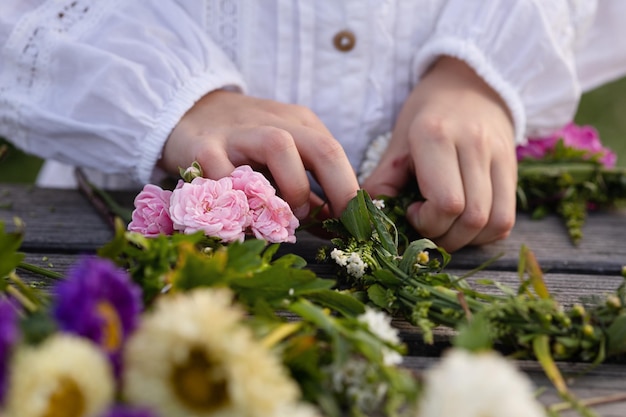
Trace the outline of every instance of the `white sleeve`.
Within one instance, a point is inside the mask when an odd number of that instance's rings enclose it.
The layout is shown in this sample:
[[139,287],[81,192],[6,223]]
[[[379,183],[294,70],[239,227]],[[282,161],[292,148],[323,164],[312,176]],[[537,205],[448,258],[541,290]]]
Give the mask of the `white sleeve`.
[[168,135],[187,110],[201,97],[210,91],[225,87],[245,89],[243,80],[233,64],[202,30],[197,22],[173,0],[144,1],[140,0],[77,0],[69,2],[34,0],[3,0],[0,21],[0,134],[28,152],[67,163],[96,169],[103,172],[129,175],[139,182],[148,182]]
[[591,24],[587,35],[582,41],[576,53],[576,60],[579,77],[583,91],[587,91],[606,83],[617,79],[626,75],[626,48],[622,42],[626,37],[626,0],[602,0],[598,2],[598,10]]
[[500,95],[507,105],[513,118],[516,143],[522,143],[528,134],[537,134],[561,127],[574,117],[581,95],[581,88],[577,74],[574,51],[596,10],[596,0],[449,0],[442,9],[432,35],[416,55],[413,62],[414,79],[418,79],[439,55],[448,55],[464,60]]

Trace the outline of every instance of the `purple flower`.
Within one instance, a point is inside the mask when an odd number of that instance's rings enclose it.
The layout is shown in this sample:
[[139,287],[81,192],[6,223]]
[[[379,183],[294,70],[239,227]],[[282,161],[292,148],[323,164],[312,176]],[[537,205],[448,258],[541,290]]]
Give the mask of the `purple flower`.
[[7,386],[8,368],[12,349],[19,335],[16,308],[7,298],[0,298],[0,405],[3,401]]
[[140,288],[132,282],[128,274],[117,267],[109,260],[93,257],[84,257],[69,272],[67,279],[55,287],[55,304],[53,313],[61,330],[88,338],[100,346],[109,356],[114,368],[116,375],[120,376],[123,343],[136,327],[142,307]]
[[157,417],[157,415],[144,408],[138,409],[140,408],[132,408],[128,407],[116,406],[105,413],[100,417]]
[[563,140],[565,146],[571,147],[575,149],[587,151],[587,158],[599,155],[599,162],[606,167],[611,167],[615,166],[617,156],[609,148],[603,147],[597,130],[593,127],[588,125],[580,126],[573,123],[569,123],[549,136],[537,138],[529,138],[526,145],[517,146],[516,150],[518,162],[526,157],[537,159],[542,158],[553,150],[559,139]]

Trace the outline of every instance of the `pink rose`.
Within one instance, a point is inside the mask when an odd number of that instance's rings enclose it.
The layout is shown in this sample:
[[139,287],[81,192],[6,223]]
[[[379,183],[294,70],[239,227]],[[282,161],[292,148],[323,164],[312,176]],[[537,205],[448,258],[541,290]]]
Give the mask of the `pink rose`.
[[231,174],[231,176],[233,183],[233,188],[244,192],[248,198],[251,208],[258,207],[258,205],[263,203],[267,198],[275,195],[276,193],[275,189],[263,174],[252,170],[251,166],[246,165],[237,167]]
[[171,235],[173,232],[173,223],[169,211],[169,203],[172,192],[167,190],[163,190],[158,186],[151,184],[146,184],[143,189],[136,197],[134,201],[135,208],[132,214],[132,220],[127,227],[129,231],[137,232],[147,237],[155,237],[161,234]]
[[252,220],[246,195],[243,191],[233,189],[232,179],[228,177],[217,180],[196,177],[189,183],[183,183],[173,191],[170,202],[170,214],[174,225],[174,229],[187,234],[203,231],[207,236],[216,237],[228,242],[244,239],[246,229]]
[[269,242],[276,243],[282,242],[295,243],[296,239],[295,234],[295,230],[299,225],[299,221],[293,214],[288,204],[283,200],[277,196],[271,196],[261,205],[252,211],[252,220],[251,229],[257,239],[264,239]]
[[518,146],[516,150],[518,160],[528,157],[540,159],[553,149],[559,139],[563,139],[564,145],[577,149],[588,151],[588,156],[590,157],[597,154],[601,155],[599,160],[605,167],[614,167],[617,157],[611,150],[602,146],[598,132],[594,127],[586,125],[580,126],[573,123],[569,123],[551,135],[543,138],[528,138],[528,145]]
[[276,195],[276,190],[271,184],[261,173],[253,171],[248,165],[237,167],[231,175],[234,189],[242,190],[246,195],[252,214],[251,229],[257,239],[264,239],[273,243],[286,242],[295,243],[295,229],[299,226],[299,222],[286,202]]

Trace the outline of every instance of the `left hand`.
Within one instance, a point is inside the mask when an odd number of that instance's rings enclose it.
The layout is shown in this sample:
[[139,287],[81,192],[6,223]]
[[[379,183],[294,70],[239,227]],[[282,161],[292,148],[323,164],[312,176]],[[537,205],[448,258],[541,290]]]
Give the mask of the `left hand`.
[[393,131],[390,144],[377,167],[362,186],[373,196],[380,195],[395,196],[403,189],[411,176],[415,176],[424,201],[410,204],[407,214],[408,220],[418,232],[451,252],[469,244],[476,245],[484,244],[507,237],[515,222],[517,173],[513,125],[506,106],[498,94],[492,89],[465,62],[445,56],[438,59],[413,90],[404,104]]

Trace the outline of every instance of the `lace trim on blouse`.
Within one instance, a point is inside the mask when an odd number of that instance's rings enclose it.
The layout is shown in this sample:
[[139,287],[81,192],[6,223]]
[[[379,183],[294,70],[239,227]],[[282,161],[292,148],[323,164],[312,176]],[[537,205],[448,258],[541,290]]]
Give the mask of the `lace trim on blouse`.
[[44,3],[40,7],[17,24],[5,47],[6,58],[14,61],[18,68],[14,71],[6,71],[4,76],[0,83],[0,105],[8,110],[8,115],[4,116],[0,122],[0,129],[1,133],[16,140],[25,142],[25,130],[19,128],[22,110],[21,104],[15,97],[24,96],[32,98],[41,97],[52,81],[45,76],[46,72],[40,69],[48,65],[50,61],[50,49],[48,45],[50,41],[50,33],[56,33],[53,39],[70,33],[73,37],[78,37],[87,29],[93,27],[103,15],[106,9],[114,8],[119,0],[108,0],[104,2],[98,2],[87,0],[67,0],[65,1],[49,1]]
[[238,67],[240,67],[239,38],[240,8],[245,6],[240,5],[236,0],[214,0],[216,1],[206,0],[206,29],[213,40],[222,50],[231,61]]

